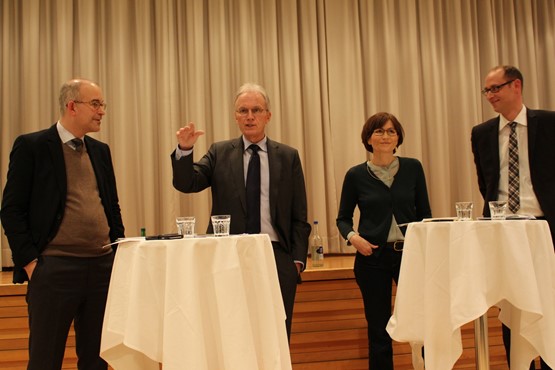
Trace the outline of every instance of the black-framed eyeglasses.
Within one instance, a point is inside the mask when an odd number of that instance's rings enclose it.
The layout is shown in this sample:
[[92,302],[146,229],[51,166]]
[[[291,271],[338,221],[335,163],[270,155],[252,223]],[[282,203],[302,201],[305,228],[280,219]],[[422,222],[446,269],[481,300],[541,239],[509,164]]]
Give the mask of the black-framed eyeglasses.
[[489,92],[494,93],[496,93],[500,91],[502,87],[511,83],[515,81],[515,79],[511,80],[499,85],[492,85],[491,87],[482,89],[481,92],[484,96],[488,94]]
[[240,108],[236,110],[236,114],[237,113],[242,116],[246,116],[249,114],[249,110],[253,115],[260,115],[268,111],[266,109],[259,107],[255,107],[251,109],[245,108]]
[[385,130],[381,128],[377,128],[379,129],[375,129],[372,134],[378,136],[384,136],[384,135],[386,132],[388,136],[395,136],[397,135],[397,131],[396,130],[392,128]]
[[74,100],[74,103],[78,103],[87,104],[93,108],[94,110],[98,110],[101,108],[104,110],[106,110],[107,105],[106,103],[96,99],[88,101],[82,101]]

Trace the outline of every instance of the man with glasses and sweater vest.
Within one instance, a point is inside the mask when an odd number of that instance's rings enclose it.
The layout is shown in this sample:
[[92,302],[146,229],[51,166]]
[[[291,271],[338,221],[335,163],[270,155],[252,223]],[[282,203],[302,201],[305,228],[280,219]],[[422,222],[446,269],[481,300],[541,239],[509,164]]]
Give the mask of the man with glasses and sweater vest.
[[114,254],[110,243],[125,236],[109,146],[90,137],[86,133],[99,131],[106,107],[100,87],[91,81],[76,79],[66,82],[62,87],[59,96],[61,119],[48,129],[20,136],[15,140],[11,154],[6,186],[3,193],[1,219],[12,253],[14,264],[14,284],[29,281],[27,295],[30,334],[28,370],[61,370],[70,324],[74,323],[78,361],[77,365],[79,370],[107,370],[107,363],[99,357],[102,324]]

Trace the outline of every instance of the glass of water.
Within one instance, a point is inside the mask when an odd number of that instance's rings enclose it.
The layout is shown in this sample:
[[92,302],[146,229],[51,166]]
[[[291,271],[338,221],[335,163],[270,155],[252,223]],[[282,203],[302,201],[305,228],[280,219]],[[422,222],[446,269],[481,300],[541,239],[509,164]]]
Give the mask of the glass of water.
[[177,217],[176,220],[177,232],[181,235],[186,238],[189,237],[194,237],[195,233],[195,217],[193,216],[187,216],[185,217]]
[[231,218],[230,215],[212,215],[211,218],[213,228],[214,236],[228,236],[230,232],[230,222]]
[[473,202],[456,202],[455,207],[456,205],[456,210],[457,220],[460,221],[468,221],[472,220],[472,218]]

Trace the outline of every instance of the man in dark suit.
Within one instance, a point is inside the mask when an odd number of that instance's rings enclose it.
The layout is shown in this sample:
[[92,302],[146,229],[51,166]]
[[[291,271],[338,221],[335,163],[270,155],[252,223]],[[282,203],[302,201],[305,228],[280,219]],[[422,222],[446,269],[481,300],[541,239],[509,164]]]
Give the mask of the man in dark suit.
[[[492,69],[485,78],[485,87],[482,92],[499,116],[473,127],[471,136],[472,148],[477,171],[479,188],[485,202],[483,212],[486,217],[490,214],[488,202],[496,200],[509,200],[514,195],[513,213],[531,215],[548,221],[553,238],[555,231],[555,177],[555,112],[542,110],[532,110],[523,105],[523,76],[515,66],[499,66]],[[517,185],[509,185],[509,179],[513,179],[510,168],[511,130],[515,131],[516,139],[516,166],[518,174],[515,180]],[[503,325],[503,336],[508,362],[510,359],[510,329]],[[542,370],[551,368],[541,359]],[[511,129],[511,122],[516,122],[515,128]],[[529,369],[534,369],[533,362]]]
[[[238,91],[235,101],[235,119],[242,133],[240,138],[214,143],[206,154],[198,162],[194,163],[192,153],[195,142],[204,132],[196,129],[194,124],[190,123],[177,131],[178,148],[171,155],[173,171],[173,185],[177,190],[187,193],[199,192],[210,186],[212,191],[212,215],[223,214],[231,214],[230,234],[253,233],[267,233],[272,240],[281,290],[287,317],[286,326],[289,338],[297,280],[306,263],[310,226],[307,222],[307,204],[304,177],[298,152],[290,147],[271,140],[265,134],[265,128],[271,117],[269,97],[261,86],[253,84],[245,84]],[[259,177],[256,181],[255,200],[246,194],[250,176],[248,167],[252,157],[259,161]],[[257,144],[258,148],[253,152],[252,144]],[[208,234],[213,230],[209,224]]]
[[76,349],[79,370],[107,370],[107,364],[99,357],[102,324],[114,253],[108,244],[124,236],[124,227],[122,221],[110,151],[107,145],[87,136],[88,132],[99,131],[106,107],[101,89],[90,80],[70,80],[62,86],[59,96],[61,119],[48,129],[19,136],[15,141],[11,153],[6,185],[3,194],[1,219],[12,253],[14,265],[13,281],[20,284],[29,279],[27,295],[30,333],[28,370],[61,370],[68,333],[73,320],[76,337]]

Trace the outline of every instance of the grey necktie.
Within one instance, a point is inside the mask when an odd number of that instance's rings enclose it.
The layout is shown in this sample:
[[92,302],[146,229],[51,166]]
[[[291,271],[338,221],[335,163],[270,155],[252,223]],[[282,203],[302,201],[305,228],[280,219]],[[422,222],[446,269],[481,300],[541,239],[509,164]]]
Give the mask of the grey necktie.
[[508,205],[511,212],[515,213],[519,210],[520,206],[519,181],[519,163],[518,144],[516,130],[517,122],[512,122],[509,124],[511,129],[509,139],[509,155],[508,178]]
[[74,146],[76,151],[78,152],[82,152],[83,148],[83,140],[82,140],[78,138],[75,138],[70,141],[72,142]]

